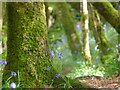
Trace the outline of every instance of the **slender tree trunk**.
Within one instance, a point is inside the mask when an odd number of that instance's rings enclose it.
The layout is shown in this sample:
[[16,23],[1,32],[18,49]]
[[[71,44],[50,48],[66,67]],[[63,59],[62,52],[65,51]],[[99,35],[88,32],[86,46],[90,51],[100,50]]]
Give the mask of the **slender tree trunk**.
[[[118,61],[119,65],[118,63],[119,67],[120,67],[120,34],[119,32],[118,37],[118,50],[119,52],[117,56],[118,56]],[[119,24],[120,22],[120,1],[118,5],[119,18]],[[119,69],[118,73],[119,75],[119,84],[120,82],[120,68]],[[119,29],[120,31],[120,28]]]
[[83,55],[86,61],[90,61],[88,62],[91,63],[91,57],[89,45],[89,32],[88,19],[88,15],[87,4],[87,0],[84,0],[83,3],[83,21],[82,19],[83,23],[83,26],[82,24],[83,28]]
[[[120,67],[120,34],[118,34],[118,51],[119,51],[117,55],[118,57],[118,64],[119,66]],[[119,84],[120,82],[120,68],[119,68],[118,73],[119,77]]]
[[[0,54],[2,54],[2,32],[1,34],[2,28],[2,2],[0,2]],[[2,59],[1,56],[0,59]]]
[[106,37],[105,36],[104,31],[101,24],[100,17],[96,10],[93,8],[91,4],[90,3],[90,8],[91,8],[90,12],[92,12],[91,15],[92,13],[91,18],[91,19],[93,23],[93,28],[94,26],[93,33],[96,41],[96,45],[97,43],[99,50],[100,48],[101,59],[104,64],[104,62],[102,58],[104,55],[108,55],[111,50],[109,49],[110,47],[109,43]]
[[65,30],[65,31],[67,38],[69,46],[73,55],[78,54],[76,53],[81,52],[80,40],[79,39],[78,35],[77,35],[74,23],[73,19],[70,13],[66,2],[62,2],[64,3],[58,3],[58,7],[60,11],[59,10],[60,13],[59,14],[61,19],[60,19],[62,23]]
[[2,2],[0,2],[0,32],[2,29]]
[[[2,49],[2,32],[1,34],[2,28],[2,2],[0,2],[0,60],[2,60],[2,54],[3,50]],[[2,71],[0,69],[0,87],[2,87],[2,81],[1,83],[2,77],[2,72],[1,74]],[[0,66],[1,68],[1,64]]]

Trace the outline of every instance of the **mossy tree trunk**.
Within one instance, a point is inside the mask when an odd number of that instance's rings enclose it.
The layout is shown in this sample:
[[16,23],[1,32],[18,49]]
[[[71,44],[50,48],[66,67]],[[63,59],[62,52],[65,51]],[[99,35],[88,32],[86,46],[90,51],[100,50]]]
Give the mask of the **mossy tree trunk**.
[[46,17],[47,27],[48,25],[49,13],[48,6],[49,8],[48,3],[48,2],[43,3],[45,4],[45,7]]
[[[47,40],[46,23],[45,10],[44,3],[42,2],[23,2],[9,2],[11,3],[7,3],[8,19],[8,29],[7,36],[8,34],[8,39],[7,46],[8,44],[7,59],[7,64],[5,67],[3,74],[3,85],[5,84],[7,79],[10,77],[11,77],[11,72],[16,72],[17,74],[17,76],[12,76],[12,77],[9,81],[9,83],[15,82],[17,84],[19,83],[23,85],[22,87],[27,88],[40,88],[45,87],[49,88],[49,86],[58,87],[60,87],[60,84],[66,83],[67,82],[63,79],[69,80],[69,84],[73,84],[70,86],[82,88],[87,86],[83,84],[82,84],[76,80],[74,80],[67,78],[59,77],[59,73],[55,71],[56,70],[52,67],[50,57],[49,59]],[[60,78],[55,78],[58,77]],[[18,73],[19,71],[19,75]]]
[[[2,46],[2,32],[1,34],[2,28],[2,2],[0,2],[0,60],[2,60],[2,51],[3,53]],[[2,86],[1,82],[2,78],[2,72],[1,74],[2,70],[0,70],[0,88]],[[1,68],[1,64],[0,66]]]
[[[119,65],[119,67],[120,67],[120,33],[118,34],[118,51],[119,51],[119,53],[118,53],[117,57],[118,56],[118,63],[119,63],[118,65]],[[119,21],[120,21],[120,1],[118,5],[118,12],[119,12]],[[119,68],[118,74],[119,74],[119,79],[120,79],[120,68]],[[120,83],[120,80],[119,80],[119,83]],[[120,27],[119,30],[120,30]],[[120,23],[120,22],[119,22]]]
[[0,2],[0,32],[2,29],[2,2]]
[[93,5],[102,16],[114,27],[119,34],[120,34],[120,22],[119,18],[120,18],[118,11],[114,8],[110,2],[108,2],[106,1],[108,0],[104,0],[107,2],[95,2],[94,1]]
[[107,55],[111,52],[109,43],[106,37],[105,36],[104,31],[102,27],[101,21],[100,20],[100,16],[96,10],[95,10],[91,4],[90,5],[90,10],[91,8],[90,12],[92,12],[91,15],[91,19],[93,23],[93,28],[94,26],[93,31],[93,32],[96,42],[97,46],[98,44],[98,48],[100,51],[101,59],[104,64],[104,62],[102,58],[104,55]]
[[[118,34],[118,49],[119,53],[117,54],[118,58],[118,62],[119,68],[120,66],[120,34]],[[118,73],[119,75],[119,79],[120,79],[120,67]],[[119,81],[120,84],[120,80]]]
[[[1,35],[2,35],[1,30],[2,32],[2,2],[0,2],[0,34]],[[2,41],[2,37],[0,36],[0,41],[1,39]],[[1,50],[1,46],[0,48]],[[1,54],[1,53],[0,52],[0,54]]]
[[70,13],[66,2],[62,2],[61,4],[61,2],[57,4],[58,6],[60,19],[65,30],[65,31],[67,38],[69,46],[71,50],[71,52],[73,55],[73,56],[77,54],[78,52],[82,52],[81,51],[80,41],[78,36],[76,32],[76,27],[75,29],[74,21]]
[[[17,2],[15,3],[7,3],[8,17],[8,31],[7,33],[8,37],[8,41],[7,43],[8,47],[7,56],[7,60],[8,64],[5,67],[4,73],[3,76],[3,85],[7,79],[11,76],[11,72],[19,72],[19,79],[17,78],[18,74],[17,76],[10,79],[10,83],[15,82],[17,85],[19,81],[22,85],[24,86],[22,87],[32,88],[43,87],[43,85],[50,85],[52,82],[53,79],[56,85],[63,80],[59,78],[58,79],[54,77],[57,73],[51,65],[48,53],[47,38],[46,25],[45,8],[43,3],[41,2],[31,3],[33,2],[23,3]],[[52,68],[48,71],[46,70],[48,67]]]
[[83,53],[84,59],[90,63],[91,63],[91,57],[89,45],[89,32],[88,19],[88,15],[87,4],[87,0],[84,0],[83,3],[83,10],[82,23],[83,21],[82,25],[83,29],[82,27],[83,31],[83,38],[82,36],[83,40]]

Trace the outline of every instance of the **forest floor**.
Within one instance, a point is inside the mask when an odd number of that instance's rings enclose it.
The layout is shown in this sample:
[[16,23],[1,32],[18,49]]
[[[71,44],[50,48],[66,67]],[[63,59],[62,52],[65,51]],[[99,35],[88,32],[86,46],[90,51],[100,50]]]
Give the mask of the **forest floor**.
[[109,78],[107,79],[96,76],[85,76],[81,78],[81,77],[76,78],[82,83],[88,83],[86,84],[90,86],[90,87],[99,89],[104,88],[108,89],[108,88],[113,90],[114,89],[120,90],[120,81],[119,77],[113,76],[115,77]]

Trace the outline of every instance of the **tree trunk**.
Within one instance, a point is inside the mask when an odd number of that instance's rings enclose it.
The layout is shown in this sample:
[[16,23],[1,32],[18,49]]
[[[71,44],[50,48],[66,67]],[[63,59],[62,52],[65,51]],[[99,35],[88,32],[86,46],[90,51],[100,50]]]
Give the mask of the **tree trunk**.
[[[109,55],[107,54],[112,50],[109,50],[109,48],[110,46],[108,41],[106,37],[105,36],[104,31],[101,24],[100,17],[96,10],[93,8],[91,4],[90,5],[90,10],[91,8],[90,12],[92,12],[91,15],[91,19],[93,23],[93,27],[94,27],[93,29],[93,33],[96,41],[96,45],[97,43],[99,50],[100,48],[101,60],[103,59],[101,58],[105,55]],[[104,62],[104,61],[101,62],[105,63]]]
[[66,2],[61,2],[63,3],[58,3],[58,7],[60,11],[59,12],[60,17],[63,27],[64,27],[68,42],[69,46],[71,50],[71,52],[74,56],[75,55],[82,50],[81,49],[79,38],[76,32],[76,31],[73,19],[70,13]]
[[[3,75],[3,85],[4,85],[9,77],[13,77],[9,80],[9,84],[13,82],[17,84],[24,85],[21,87],[26,88],[40,88],[45,87],[49,88],[48,86],[60,87],[61,82],[62,83],[66,83],[66,81],[60,76],[59,78],[59,72],[56,72],[54,68],[52,67],[50,57],[49,59],[48,51],[47,38],[46,25],[45,8],[43,2],[36,2],[32,3],[26,2],[28,3],[16,2],[10,2],[12,3],[7,3],[8,17],[8,33],[7,31],[8,38],[8,42],[7,60],[7,64],[5,67]],[[73,80],[66,78],[72,86],[77,87],[87,87],[75,80]],[[17,76],[11,76],[12,71],[17,73]]]
[[83,15],[82,19],[83,25],[82,24],[83,30],[83,55],[86,61],[90,61],[88,62],[91,63],[91,57],[89,45],[89,32],[88,19],[88,15],[87,4],[87,0],[84,0],[83,3]]
[[[43,84],[51,85],[53,79],[56,83],[60,81],[60,79],[56,80],[55,76],[57,73],[52,67],[52,65],[51,65],[48,53],[47,38],[46,27],[45,8],[43,3],[39,2],[29,3],[19,3],[15,2],[17,3],[7,3],[8,17],[8,31],[7,36],[8,34],[8,40],[7,45],[8,43],[7,60],[8,64],[5,67],[4,73],[3,76],[3,82],[5,83],[6,80],[11,76],[11,72],[19,72],[19,79],[17,78],[18,74],[17,76],[10,79],[10,83],[15,82],[17,85],[19,81],[20,78],[20,83],[22,83],[24,87],[31,88],[43,87]],[[52,69],[49,71],[45,70],[49,67]]]
[[[110,2],[94,2],[93,4],[94,6],[101,15],[114,27],[119,34],[120,34],[120,18],[119,20],[120,17],[118,11],[114,8]],[[108,0],[106,0],[106,1],[107,1]]]
[[[118,56],[118,61],[119,65],[118,63],[119,67],[120,67],[120,39],[120,34],[118,34],[118,52],[119,52],[117,56]],[[119,17],[119,22],[120,20],[120,1],[118,5]],[[119,75],[119,84],[120,82],[120,68],[119,69],[118,73]],[[120,31],[120,28],[119,29]]]
[[[1,34],[2,28],[2,2],[0,2],[0,53],[1,55],[3,51],[2,50],[2,32]],[[2,59],[1,56],[0,59]]]
[[[2,46],[2,32],[1,34],[2,30],[2,2],[0,2],[0,60],[2,60],[2,51],[3,53]],[[2,77],[2,72],[1,74],[2,70],[0,70],[0,87],[2,87],[2,83],[1,85],[2,81],[1,83]],[[1,68],[1,64],[0,66]]]

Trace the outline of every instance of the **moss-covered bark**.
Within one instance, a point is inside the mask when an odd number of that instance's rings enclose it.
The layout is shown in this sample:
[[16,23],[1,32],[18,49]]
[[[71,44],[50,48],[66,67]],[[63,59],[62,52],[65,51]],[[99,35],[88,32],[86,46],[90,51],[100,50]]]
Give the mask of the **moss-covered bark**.
[[[119,67],[120,67],[120,34],[118,34],[118,49],[119,53],[117,55],[118,59],[118,63]],[[120,69],[120,68],[119,68],[118,72],[119,76],[120,79]],[[119,84],[120,82],[120,81],[119,79]]]
[[97,44],[99,49],[100,49],[101,60],[104,64],[104,62],[102,58],[104,55],[108,55],[109,54],[111,50],[109,50],[110,46],[108,41],[106,37],[105,36],[104,31],[101,24],[100,17],[97,11],[93,8],[91,4],[90,3],[91,9],[90,11],[92,12],[91,15],[91,19],[93,23],[93,28],[94,26],[93,30],[94,38],[95,36],[96,44]]
[[[0,60],[2,60],[2,55],[1,55],[3,51],[2,49],[2,45],[1,41],[2,39],[1,34],[2,36],[1,30],[2,32],[2,2],[0,2]],[[2,74],[0,69],[0,80],[2,80]],[[2,86],[1,82],[0,84],[0,88]]]
[[[0,2],[0,34],[1,36],[2,24],[2,2]],[[1,39],[0,38],[0,40],[1,40]]]
[[[48,54],[47,38],[46,25],[45,8],[43,3],[41,2],[36,2],[32,3],[30,2],[24,3],[20,2],[12,3],[14,2],[10,3],[7,3],[8,17],[8,34],[7,32],[8,38],[8,43],[7,41],[8,48],[7,55],[7,60],[8,64],[5,67],[3,77],[3,85],[5,84],[7,79],[11,76],[11,72],[16,72],[17,74],[18,75],[14,77],[14,75],[9,81],[9,83],[15,82],[16,84],[20,83],[24,88],[36,88],[45,87],[49,88],[50,85],[56,87],[60,87],[60,84],[66,83],[66,82],[62,77],[56,78],[56,74],[58,74],[59,73],[55,71],[51,64],[51,61]],[[76,87],[85,87],[87,86],[83,85],[77,81],[75,81],[67,78],[65,78],[69,80],[73,87],[77,85],[79,85]],[[49,68],[49,70],[46,69]],[[19,76],[18,74],[19,71]]]
[[66,2],[61,2],[63,3],[59,3],[57,4],[60,11],[59,10],[59,15],[61,19],[60,19],[65,30],[65,31],[67,38],[69,46],[73,55],[77,53],[75,52],[80,52],[81,50],[81,48],[79,38],[76,32],[76,31],[73,19],[70,13]]
[[[24,87],[32,88],[39,87],[43,87],[43,84],[51,85],[53,79],[56,79],[55,76],[57,74],[52,67],[52,66],[50,63],[48,52],[47,43],[46,21],[45,14],[45,9],[44,4],[39,2],[40,3],[7,3],[8,17],[8,40],[7,45],[8,43],[7,60],[8,64],[5,67],[3,78],[3,80],[4,84],[6,80],[11,76],[11,72],[19,72],[20,76],[19,75],[19,79],[16,77],[12,77],[14,78],[10,79],[10,82],[14,82],[18,84],[19,81],[18,81],[20,78],[20,83],[22,83]],[[45,69],[49,67],[51,67],[51,69],[52,70],[48,71]],[[55,81],[57,85],[57,80],[55,80]],[[58,79],[58,83],[60,80],[61,79]]]
[[89,61],[90,64],[91,60],[91,57],[89,45],[89,32],[88,19],[88,15],[87,4],[87,0],[84,0],[83,3],[83,10],[82,23],[83,21],[82,25],[83,29],[82,27],[83,31],[83,55],[86,61]]
[[47,27],[48,25],[49,13],[48,6],[48,2],[43,3],[45,4],[45,7],[46,17]]
[[[112,6],[110,2],[94,2],[93,4],[94,6],[101,15],[114,27],[119,34],[120,34],[120,18],[119,20],[120,17],[118,11]],[[106,0],[106,1],[107,1],[108,0]]]

